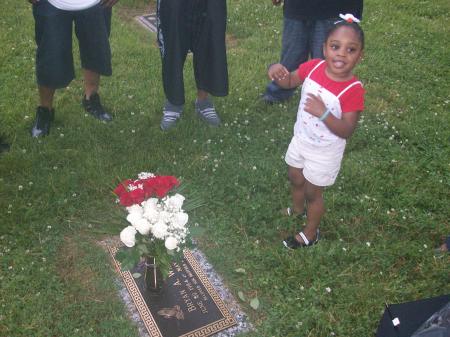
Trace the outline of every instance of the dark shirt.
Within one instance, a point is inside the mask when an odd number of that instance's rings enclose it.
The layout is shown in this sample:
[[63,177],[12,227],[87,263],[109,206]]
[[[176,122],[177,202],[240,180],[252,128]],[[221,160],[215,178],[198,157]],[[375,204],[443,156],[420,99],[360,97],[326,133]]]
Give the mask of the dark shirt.
[[362,18],[363,4],[363,0],[284,0],[284,16],[290,19],[305,20],[314,20],[323,19],[338,18],[339,14],[344,14],[349,13],[360,19]]

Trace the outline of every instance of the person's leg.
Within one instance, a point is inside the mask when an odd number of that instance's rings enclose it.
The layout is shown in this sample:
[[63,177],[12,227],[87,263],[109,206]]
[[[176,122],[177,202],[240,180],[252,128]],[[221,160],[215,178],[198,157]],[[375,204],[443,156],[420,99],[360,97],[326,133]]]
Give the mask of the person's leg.
[[38,84],[39,98],[40,103],[36,110],[35,120],[31,129],[31,136],[35,138],[48,135],[50,133],[50,129],[51,123],[54,119],[53,98],[55,93],[55,89],[44,86],[39,86]]
[[303,214],[305,207],[305,183],[306,181],[303,175],[303,170],[301,169],[290,166],[288,166],[288,175],[291,186],[292,208],[293,213],[298,215]]
[[82,103],[86,111],[96,118],[103,121],[111,121],[112,117],[105,109],[101,103],[99,94],[100,80],[101,75],[108,76],[112,75],[111,58],[111,52],[109,42],[111,8],[105,9],[99,4],[88,9],[78,12],[75,16],[75,30],[79,43],[81,64],[83,69],[84,87],[84,95]]
[[[305,187],[305,196],[307,208],[307,222],[303,232],[309,241],[316,239],[317,231],[319,227],[321,219],[325,212],[324,202],[323,197],[323,187],[317,186],[307,181],[306,180]],[[296,239],[298,242],[303,243],[303,239],[297,234]]]
[[183,69],[189,47],[190,35],[190,31],[188,25],[193,0],[158,0],[157,5],[158,33],[157,34],[162,63],[162,74],[163,86],[166,98],[174,106],[183,106],[185,102]]
[[193,66],[197,89],[197,98],[195,104],[195,110],[200,118],[210,125],[217,126],[221,123],[213,102],[208,98],[208,94],[215,96],[226,96],[228,93],[228,78],[226,54],[225,40],[226,22],[226,2],[219,0],[200,0],[195,3],[191,22],[192,36]]
[[323,59],[323,45],[329,30],[330,30],[337,18],[330,19],[317,20],[313,22],[313,26],[311,30],[310,38],[310,42],[311,58],[319,58]]
[[35,22],[35,39],[37,47],[36,52],[36,76],[39,94],[39,105],[36,110],[36,117],[31,132],[32,137],[46,136],[50,131],[50,125],[54,118],[53,99],[56,89],[66,87],[74,77],[74,73],[72,51],[72,18],[70,13],[58,9],[47,2],[43,2],[33,5],[33,14]]
[[183,68],[189,48],[189,44],[191,33],[188,24],[189,18],[191,14],[192,0],[157,0],[157,40],[160,51],[162,67],[162,77],[163,87],[166,99],[163,109],[163,116],[160,124],[160,128],[165,131],[175,126],[183,111],[185,101]]
[[[100,79],[101,75],[108,76],[112,74],[110,46],[109,39],[111,28],[111,24],[112,8],[98,8],[89,12],[83,19],[81,23],[83,29],[78,28],[78,34],[83,35],[79,47],[83,49],[83,54],[80,50],[80,58],[82,58],[83,73],[84,81],[85,97],[88,98],[93,94],[98,92],[100,87]],[[93,45],[102,46],[97,48],[92,48]],[[93,29],[96,33],[92,34]]]
[[297,69],[300,64],[307,61],[309,53],[309,46],[308,44],[310,32],[310,26],[307,20],[295,20],[284,18],[284,27],[282,41],[282,50],[280,63],[284,65],[289,71],[293,71]]
[[[281,58],[280,63],[284,65],[290,72],[298,68],[299,65],[307,60],[309,52],[309,26],[307,20],[296,20],[284,18],[283,29]],[[266,88],[266,91],[262,99],[269,103],[273,103],[286,100],[290,98],[295,93],[295,89],[283,89],[273,82],[270,82]]]
[[98,93],[100,82],[100,75],[96,72],[87,69],[83,69],[84,84],[84,88],[85,92],[82,102],[85,111],[92,115],[93,117],[102,121],[110,122],[113,119],[110,113],[106,111],[101,102],[100,97]]
[[72,17],[70,12],[60,10],[53,6],[47,2],[44,2],[33,5],[33,14],[35,21],[36,61],[36,77],[38,86],[57,89],[66,87],[74,77],[74,72],[72,50]]
[[307,215],[307,222],[305,227],[299,232],[293,236],[290,236],[283,241],[284,246],[291,249],[310,246],[316,243],[319,239],[319,233],[318,229],[320,224],[321,219],[325,211],[322,193],[324,188],[314,185],[307,180],[306,180],[302,172],[289,171],[293,174],[292,178],[290,174],[291,183],[294,180],[292,193],[293,205],[300,211],[303,209],[306,201]]
[[197,101],[203,101],[207,99],[208,99],[209,94],[208,92],[204,90],[198,89],[197,92]]
[[85,98],[88,99],[92,96],[90,95],[97,93],[99,89],[100,81],[100,75],[97,73],[93,71],[87,69],[83,69],[84,85],[85,94]]
[[32,129],[32,134],[35,138],[38,135],[44,135],[49,133],[50,127],[50,122],[54,122],[54,117],[53,100],[56,89],[43,86],[38,86],[39,96],[40,103],[37,109],[36,118],[36,122]]
[[[225,37],[227,13],[226,6],[226,2],[222,0],[197,0],[193,8],[193,13],[191,23],[192,37],[191,46],[193,53],[193,61],[196,84],[199,93],[206,92],[214,96],[226,96],[228,93],[228,78]],[[203,98],[200,95],[199,99]]]
[[[87,88],[89,90],[94,89],[99,83],[97,76],[112,76],[111,55],[111,51],[109,42],[110,22],[108,18],[111,12],[111,8],[105,9],[99,4],[88,9],[76,12],[75,17],[75,32],[78,39],[80,53],[81,65],[90,82]],[[91,74],[86,74],[86,71],[91,72]]]
[[40,106],[48,109],[51,110],[53,109],[53,100],[56,89],[47,87],[46,86],[42,86],[38,85],[39,97],[40,102]]
[[105,22],[105,26],[107,31],[108,40],[109,39],[111,31],[112,10],[112,7],[103,7],[103,13]]

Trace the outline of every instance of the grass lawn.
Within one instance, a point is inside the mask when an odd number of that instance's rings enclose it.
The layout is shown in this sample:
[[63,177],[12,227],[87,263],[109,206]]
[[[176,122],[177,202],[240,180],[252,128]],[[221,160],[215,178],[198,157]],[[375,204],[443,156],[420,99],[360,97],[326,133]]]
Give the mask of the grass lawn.
[[[209,128],[197,119],[192,108],[195,94],[191,58],[186,62],[186,110],[177,128],[163,134],[158,127],[164,98],[160,76],[160,60],[154,37],[132,19],[131,14],[145,12],[147,1],[122,0],[115,8],[111,40],[113,53],[113,76],[102,80],[101,97],[115,117],[113,124],[104,124],[84,115],[81,107],[82,87],[80,72],[67,89],[58,91],[55,99],[56,117],[50,136],[36,140],[28,136],[37,102],[34,68],[35,43],[31,8],[27,1],[3,0],[0,18],[0,86],[0,137],[11,145],[9,152],[0,152],[0,336],[138,336],[137,328],[130,322],[116,290],[115,275],[107,254],[95,243],[108,236],[117,235],[126,223],[111,191],[120,180],[144,171],[175,175],[190,183],[208,204],[191,214],[191,218],[207,230],[198,243],[235,295],[241,290],[247,299],[258,297],[262,305],[255,311],[245,302],[241,303],[257,330],[244,335],[248,337],[361,337],[373,335],[386,302],[393,303],[450,293],[450,255],[434,255],[434,249],[450,231],[449,187],[450,179],[450,104],[449,1],[367,0],[363,24],[366,34],[366,56],[357,71],[367,90],[366,107],[356,132],[348,144],[342,169],[336,184],[325,191],[327,212],[320,227],[324,238],[313,248],[291,252],[282,249],[281,239],[300,225],[282,216],[278,210],[290,204],[289,187],[283,157],[289,143],[296,114],[298,97],[283,105],[266,106],[257,99],[267,83],[266,66],[279,58],[282,14],[269,0],[228,0],[228,55],[231,95],[215,100],[224,124],[218,129]],[[245,268],[245,273],[234,272],[238,268]]]

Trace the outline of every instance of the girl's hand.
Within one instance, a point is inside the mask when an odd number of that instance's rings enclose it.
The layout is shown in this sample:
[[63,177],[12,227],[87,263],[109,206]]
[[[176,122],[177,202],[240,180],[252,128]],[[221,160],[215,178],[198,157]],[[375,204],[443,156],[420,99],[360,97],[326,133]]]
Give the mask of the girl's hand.
[[284,79],[288,76],[289,76],[289,72],[282,64],[278,63],[279,64],[274,64],[269,68],[268,73],[269,78],[273,81],[275,80],[280,81]]
[[326,110],[326,107],[323,101],[320,96],[312,95],[314,94],[308,93],[304,108],[305,111],[319,118],[321,117]]
[[272,0],[273,5],[277,6],[281,4],[283,0]]

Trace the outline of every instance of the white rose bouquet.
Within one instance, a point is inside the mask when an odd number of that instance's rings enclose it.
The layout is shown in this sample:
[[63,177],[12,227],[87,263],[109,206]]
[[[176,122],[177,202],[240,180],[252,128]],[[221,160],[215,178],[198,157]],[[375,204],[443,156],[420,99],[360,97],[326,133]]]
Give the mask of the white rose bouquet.
[[[127,248],[122,249],[117,252],[116,257],[121,263],[122,269],[131,269],[139,262],[142,257],[154,257],[163,277],[167,277],[171,263],[175,256],[180,256],[183,248],[188,242],[188,236],[193,233],[188,227],[189,217],[185,209],[191,210],[201,205],[198,199],[186,205],[184,196],[177,192],[181,191],[179,182],[174,176],[160,176],[144,172],[138,175],[138,179],[134,180],[129,179],[122,182],[114,189],[114,194],[118,197],[118,201],[121,205],[126,207],[127,213],[126,219],[129,225],[120,232],[120,239]],[[170,191],[174,195],[169,195]]]

